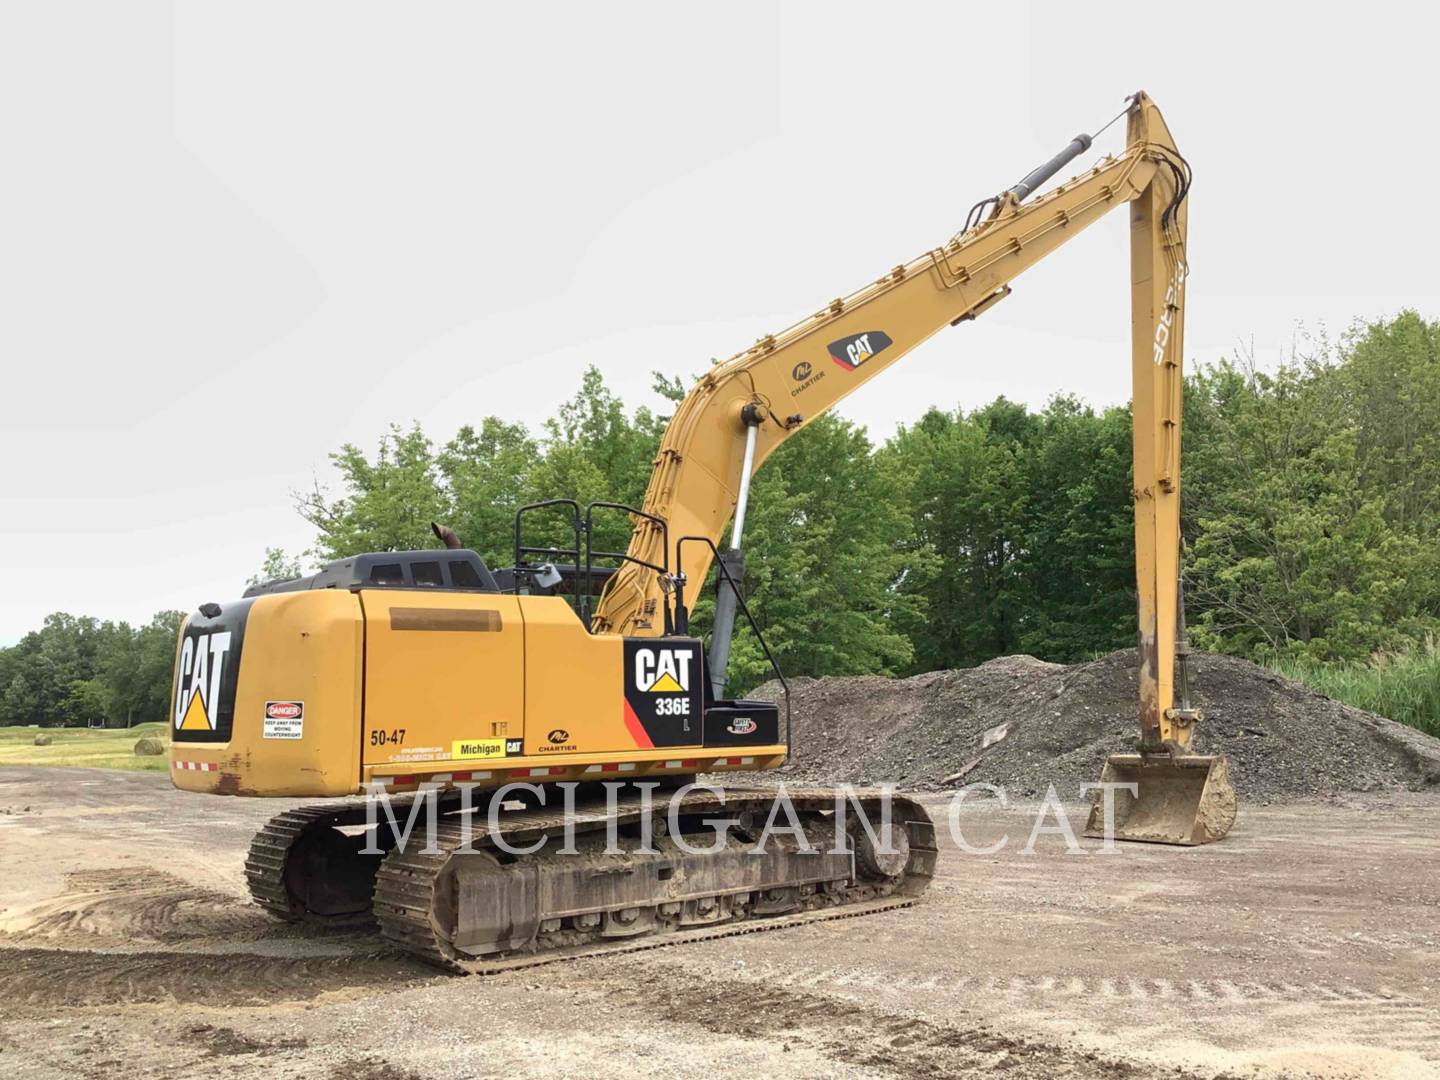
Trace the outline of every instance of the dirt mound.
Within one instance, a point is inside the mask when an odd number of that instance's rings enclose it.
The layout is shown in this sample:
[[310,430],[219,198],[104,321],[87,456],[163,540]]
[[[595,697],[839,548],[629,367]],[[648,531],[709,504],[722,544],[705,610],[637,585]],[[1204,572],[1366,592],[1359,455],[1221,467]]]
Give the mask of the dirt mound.
[[[999,784],[1015,797],[1043,795],[1052,782],[1064,798],[1079,798],[1081,784],[1097,781],[1103,761],[1112,752],[1134,749],[1137,739],[1137,653],[1125,649],[1084,665],[1056,665],[1023,655],[998,658],[972,669],[935,672],[900,680],[874,676],[795,679],[792,683],[792,756],[781,776],[809,782],[869,784],[891,782],[910,789],[937,789],[975,783]],[[1343,705],[1250,662],[1198,652],[1193,659],[1192,697],[1206,715],[1194,739],[1198,752],[1228,755],[1236,790],[1244,797],[1281,798],[1440,786],[1440,741],[1382,717]],[[780,701],[779,683],[771,681],[749,696]]]

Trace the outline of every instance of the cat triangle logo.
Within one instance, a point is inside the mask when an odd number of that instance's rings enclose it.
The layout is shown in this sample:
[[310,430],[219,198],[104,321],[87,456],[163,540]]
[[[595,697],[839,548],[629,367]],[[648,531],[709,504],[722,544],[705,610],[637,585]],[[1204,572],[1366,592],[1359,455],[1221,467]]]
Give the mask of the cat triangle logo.
[[210,731],[214,726],[211,722],[206,709],[202,692],[198,691],[191,695],[190,701],[179,726],[179,730],[187,730]]
[[689,693],[691,663],[695,656],[690,649],[665,648],[653,649],[647,647],[635,650],[633,680],[630,684],[641,692],[655,694]]
[[684,692],[684,688],[677,682],[673,675],[665,673],[652,683],[647,692],[654,693],[677,693]]
[[[182,643],[176,678],[176,695],[173,714],[173,723],[176,731],[203,732],[216,732],[222,720],[221,713],[226,710],[221,697],[222,682],[228,655],[231,649],[232,635],[231,631],[217,631],[206,634],[187,634]],[[216,709],[215,716],[209,712],[212,706]]]
[[854,370],[894,343],[884,331],[872,330],[835,341],[829,344],[828,351],[835,362],[843,368]]

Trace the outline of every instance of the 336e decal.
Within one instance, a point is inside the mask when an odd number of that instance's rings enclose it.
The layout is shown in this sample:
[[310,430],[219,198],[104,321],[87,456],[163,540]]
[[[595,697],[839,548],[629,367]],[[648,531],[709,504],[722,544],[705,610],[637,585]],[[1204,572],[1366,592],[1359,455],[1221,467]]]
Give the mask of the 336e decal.
[[700,725],[702,710],[700,646],[698,642],[648,639],[627,639],[625,643],[625,695],[626,725],[639,747],[698,745],[701,740]]

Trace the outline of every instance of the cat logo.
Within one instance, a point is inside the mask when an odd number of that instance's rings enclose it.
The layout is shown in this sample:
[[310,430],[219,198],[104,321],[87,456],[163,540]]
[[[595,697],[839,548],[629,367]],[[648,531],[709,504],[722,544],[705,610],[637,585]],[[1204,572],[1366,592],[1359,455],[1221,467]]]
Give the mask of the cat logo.
[[827,347],[831,357],[838,365],[849,370],[854,370],[893,343],[892,339],[882,331],[872,330],[833,342]]
[[212,711],[218,703],[221,684],[232,636],[228,630],[186,637],[182,645],[176,682],[177,690],[173,717],[175,730],[187,731],[215,731],[219,717]]
[[648,693],[688,693],[690,686],[690,665],[694,654],[690,650],[641,648],[635,652],[635,686]]

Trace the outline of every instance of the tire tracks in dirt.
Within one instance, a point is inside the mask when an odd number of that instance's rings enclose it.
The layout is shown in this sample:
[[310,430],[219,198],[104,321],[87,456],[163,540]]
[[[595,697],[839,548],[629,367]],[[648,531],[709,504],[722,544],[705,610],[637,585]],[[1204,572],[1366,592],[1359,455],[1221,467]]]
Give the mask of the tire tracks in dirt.
[[[776,985],[774,981],[716,977],[666,967],[646,972],[643,981],[625,980],[619,970],[612,973],[613,988],[606,991],[607,1001],[633,1006],[667,1023],[696,1024],[710,1033],[780,1041],[786,1051],[798,1045],[840,1062],[904,1078],[1006,1076],[1016,1080],[1064,1077],[1077,1080],[1152,1076],[1154,1067],[1060,1043],[1006,1034],[985,1025],[966,1026],[932,1021],[874,1004],[864,1004],[792,985]],[[1215,1072],[1193,1073],[1177,1067],[1170,1075],[1215,1077]]]

